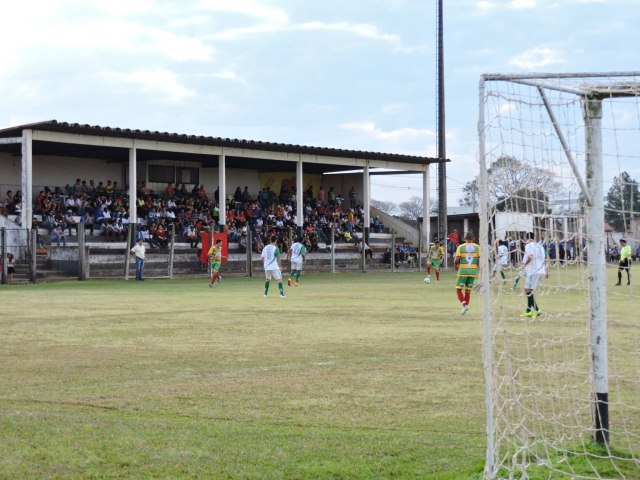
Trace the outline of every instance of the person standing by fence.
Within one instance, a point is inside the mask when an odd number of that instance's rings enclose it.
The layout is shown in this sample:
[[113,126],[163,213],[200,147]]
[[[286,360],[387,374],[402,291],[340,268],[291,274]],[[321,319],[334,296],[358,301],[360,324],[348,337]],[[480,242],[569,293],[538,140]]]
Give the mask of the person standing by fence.
[[145,247],[141,238],[140,238],[134,246],[130,250],[130,254],[135,257],[136,265],[136,274],[135,281],[143,281],[142,275],[144,266],[145,256]]

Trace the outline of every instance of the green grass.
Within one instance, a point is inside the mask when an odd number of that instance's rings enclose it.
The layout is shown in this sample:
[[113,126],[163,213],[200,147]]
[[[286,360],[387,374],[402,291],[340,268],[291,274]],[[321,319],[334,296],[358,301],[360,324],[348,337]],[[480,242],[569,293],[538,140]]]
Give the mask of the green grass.
[[250,478],[281,479],[479,478],[485,455],[484,416],[485,412],[480,299],[477,293],[466,317],[461,316],[453,288],[453,273],[444,273],[441,285],[423,285],[423,274],[312,274],[302,279],[301,288],[287,288],[287,299],[278,298],[276,285],[271,286],[269,298],[263,298],[263,278],[225,278],[221,288],[208,289],[206,280],[93,281],[1,287],[5,315],[1,317],[0,380],[0,478]]

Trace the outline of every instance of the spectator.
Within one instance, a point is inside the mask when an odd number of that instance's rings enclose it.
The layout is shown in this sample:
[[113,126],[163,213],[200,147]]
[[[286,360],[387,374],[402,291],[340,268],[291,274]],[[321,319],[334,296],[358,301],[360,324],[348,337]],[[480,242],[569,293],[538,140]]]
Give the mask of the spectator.
[[15,270],[16,261],[12,253],[7,253],[6,263],[7,267],[7,283],[12,283]]
[[242,202],[245,206],[246,205],[250,202],[251,202],[251,196],[248,190],[248,186],[246,186],[245,185],[244,190],[242,193]]
[[61,225],[59,224],[58,224],[51,230],[50,235],[51,242],[53,245],[53,241],[56,241],[56,245],[60,248],[60,243],[62,240],[63,247],[66,247],[66,238]]
[[353,185],[349,193],[350,208],[355,209],[357,205],[357,194],[355,190],[355,186],[354,188]]
[[76,230],[77,226],[77,222],[74,215],[72,210],[68,208],[67,212],[64,217],[64,227],[68,229],[69,233],[70,237],[73,234],[72,229]]
[[459,238],[458,234],[457,229],[455,229],[447,236],[448,240],[448,247],[447,249],[449,254],[452,255],[455,253],[457,248],[459,244]]
[[365,243],[363,238],[358,241],[358,250],[361,254],[362,253],[362,249],[364,245],[365,253],[365,257],[372,259],[373,255],[372,249],[368,246],[366,242]]
[[234,194],[234,201],[237,203],[242,203],[242,192],[240,186],[238,186],[235,191]]

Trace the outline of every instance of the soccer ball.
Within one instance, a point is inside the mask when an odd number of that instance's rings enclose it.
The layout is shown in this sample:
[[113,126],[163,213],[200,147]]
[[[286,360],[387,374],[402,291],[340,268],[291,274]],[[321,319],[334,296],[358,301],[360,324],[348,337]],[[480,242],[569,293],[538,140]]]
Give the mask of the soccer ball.
[[430,280],[431,281],[429,277],[425,277],[427,278],[424,278],[424,283],[426,284],[430,284]]

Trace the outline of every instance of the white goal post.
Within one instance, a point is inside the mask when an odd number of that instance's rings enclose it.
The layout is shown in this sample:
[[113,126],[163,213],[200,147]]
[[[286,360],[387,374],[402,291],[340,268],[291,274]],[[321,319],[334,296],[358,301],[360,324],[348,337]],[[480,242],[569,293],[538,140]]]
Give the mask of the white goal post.
[[[479,101],[479,176],[477,180],[480,210],[481,277],[483,305],[487,451],[484,478],[640,478],[640,320],[609,312],[607,299],[618,265],[608,262],[607,253],[613,247],[605,233],[605,198],[613,177],[625,172],[640,174],[640,72],[615,72],[607,73],[525,74],[486,74],[481,77]],[[548,276],[538,285],[518,273],[527,241],[542,245],[549,259]],[[509,245],[512,268],[506,278],[491,272],[498,244]],[[631,288],[610,290],[608,296],[615,295],[615,300],[634,302],[640,298]],[[633,248],[640,247],[640,241],[630,231],[622,232]],[[622,204],[621,213],[634,219],[634,206]]]

